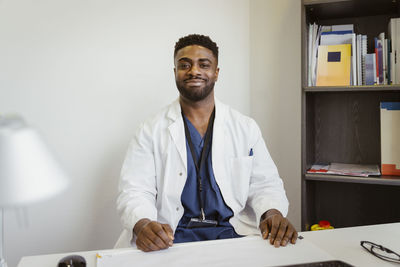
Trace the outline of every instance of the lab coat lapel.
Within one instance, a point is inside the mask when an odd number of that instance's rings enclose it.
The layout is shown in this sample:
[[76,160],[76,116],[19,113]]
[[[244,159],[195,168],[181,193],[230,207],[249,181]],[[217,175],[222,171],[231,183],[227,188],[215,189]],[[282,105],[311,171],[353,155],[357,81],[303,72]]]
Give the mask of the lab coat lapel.
[[225,126],[224,128],[226,108],[222,103],[215,99],[216,112],[213,131],[212,150],[212,164],[215,177],[217,183],[222,191],[224,187],[225,183],[225,159],[224,155],[225,147]]
[[184,130],[184,126],[181,114],[181,110],[178,98],[171,106],[168,112],[168,117],[173,121],[168,128],[173,141],[176,147],[181,159],[182,163],[185,168],[186,172],[187,170],[187,164],[186,143],[186,139]]

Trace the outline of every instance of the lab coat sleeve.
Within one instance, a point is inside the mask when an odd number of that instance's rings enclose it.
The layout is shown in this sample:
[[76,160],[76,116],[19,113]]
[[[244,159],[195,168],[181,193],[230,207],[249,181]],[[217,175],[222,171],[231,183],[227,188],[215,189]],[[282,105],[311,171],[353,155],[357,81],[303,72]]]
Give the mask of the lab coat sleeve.
[[272,159],[268,151],[258,126],[252,119],[250,128],[253,135],[251,139],[253,143],[252,147],[253,151],[253,164],[250,181],[248,203],[253,209],[255,213],[257,222],[258,223],[263,213],[271,209],[276,209],[280,211],[284,217],[286,216],[288,211],[288,202],[285,191],[283,186],[283,182],[279,175],[277,168]]
[[133,226],[141,219],[146,218],[153,220],[157,220],[157,212],[155,204],[157,191],[156,188],[156,181],[154,157],[151,131],[150,126],[142,125],[131,142],[126,155],[121,172],[119,187],[119,195],[117,201],[117,209],[120,216],[123,227],[131,233],[131,242],[134,242],[133,235]]

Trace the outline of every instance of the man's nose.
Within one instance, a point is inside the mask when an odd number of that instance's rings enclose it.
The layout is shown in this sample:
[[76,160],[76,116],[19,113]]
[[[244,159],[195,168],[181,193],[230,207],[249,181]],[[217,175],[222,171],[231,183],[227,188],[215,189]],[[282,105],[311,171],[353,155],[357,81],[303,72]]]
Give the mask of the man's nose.
[[195,65],[192,65],[189,71],[189,74],[194,75],[194,76],[198,74],[200,74],[200,70],[197,65],[193,64]]

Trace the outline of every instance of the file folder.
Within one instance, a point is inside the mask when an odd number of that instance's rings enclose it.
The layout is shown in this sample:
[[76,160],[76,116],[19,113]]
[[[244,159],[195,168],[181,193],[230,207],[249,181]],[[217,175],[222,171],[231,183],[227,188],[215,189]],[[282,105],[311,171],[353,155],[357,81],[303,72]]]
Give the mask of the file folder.
[[340,45],[320,45],[318,49],[317,79],[316,84],[318,86],[350,86],[351,64],[351,44],[342,44]]

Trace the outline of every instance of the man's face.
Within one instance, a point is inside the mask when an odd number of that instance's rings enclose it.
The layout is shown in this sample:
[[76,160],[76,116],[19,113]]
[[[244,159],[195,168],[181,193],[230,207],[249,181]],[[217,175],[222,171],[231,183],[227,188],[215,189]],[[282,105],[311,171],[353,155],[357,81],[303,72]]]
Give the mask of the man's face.
[[183,48],[178,51],[175,57],[175,66],[174,70],[177,87],[182,97],[194,102],[200,101],[206,98],[213,91],[214,85],[218,77],[219,69],[217,66],[217,61],[211,50],[198,45],[191,45]]

